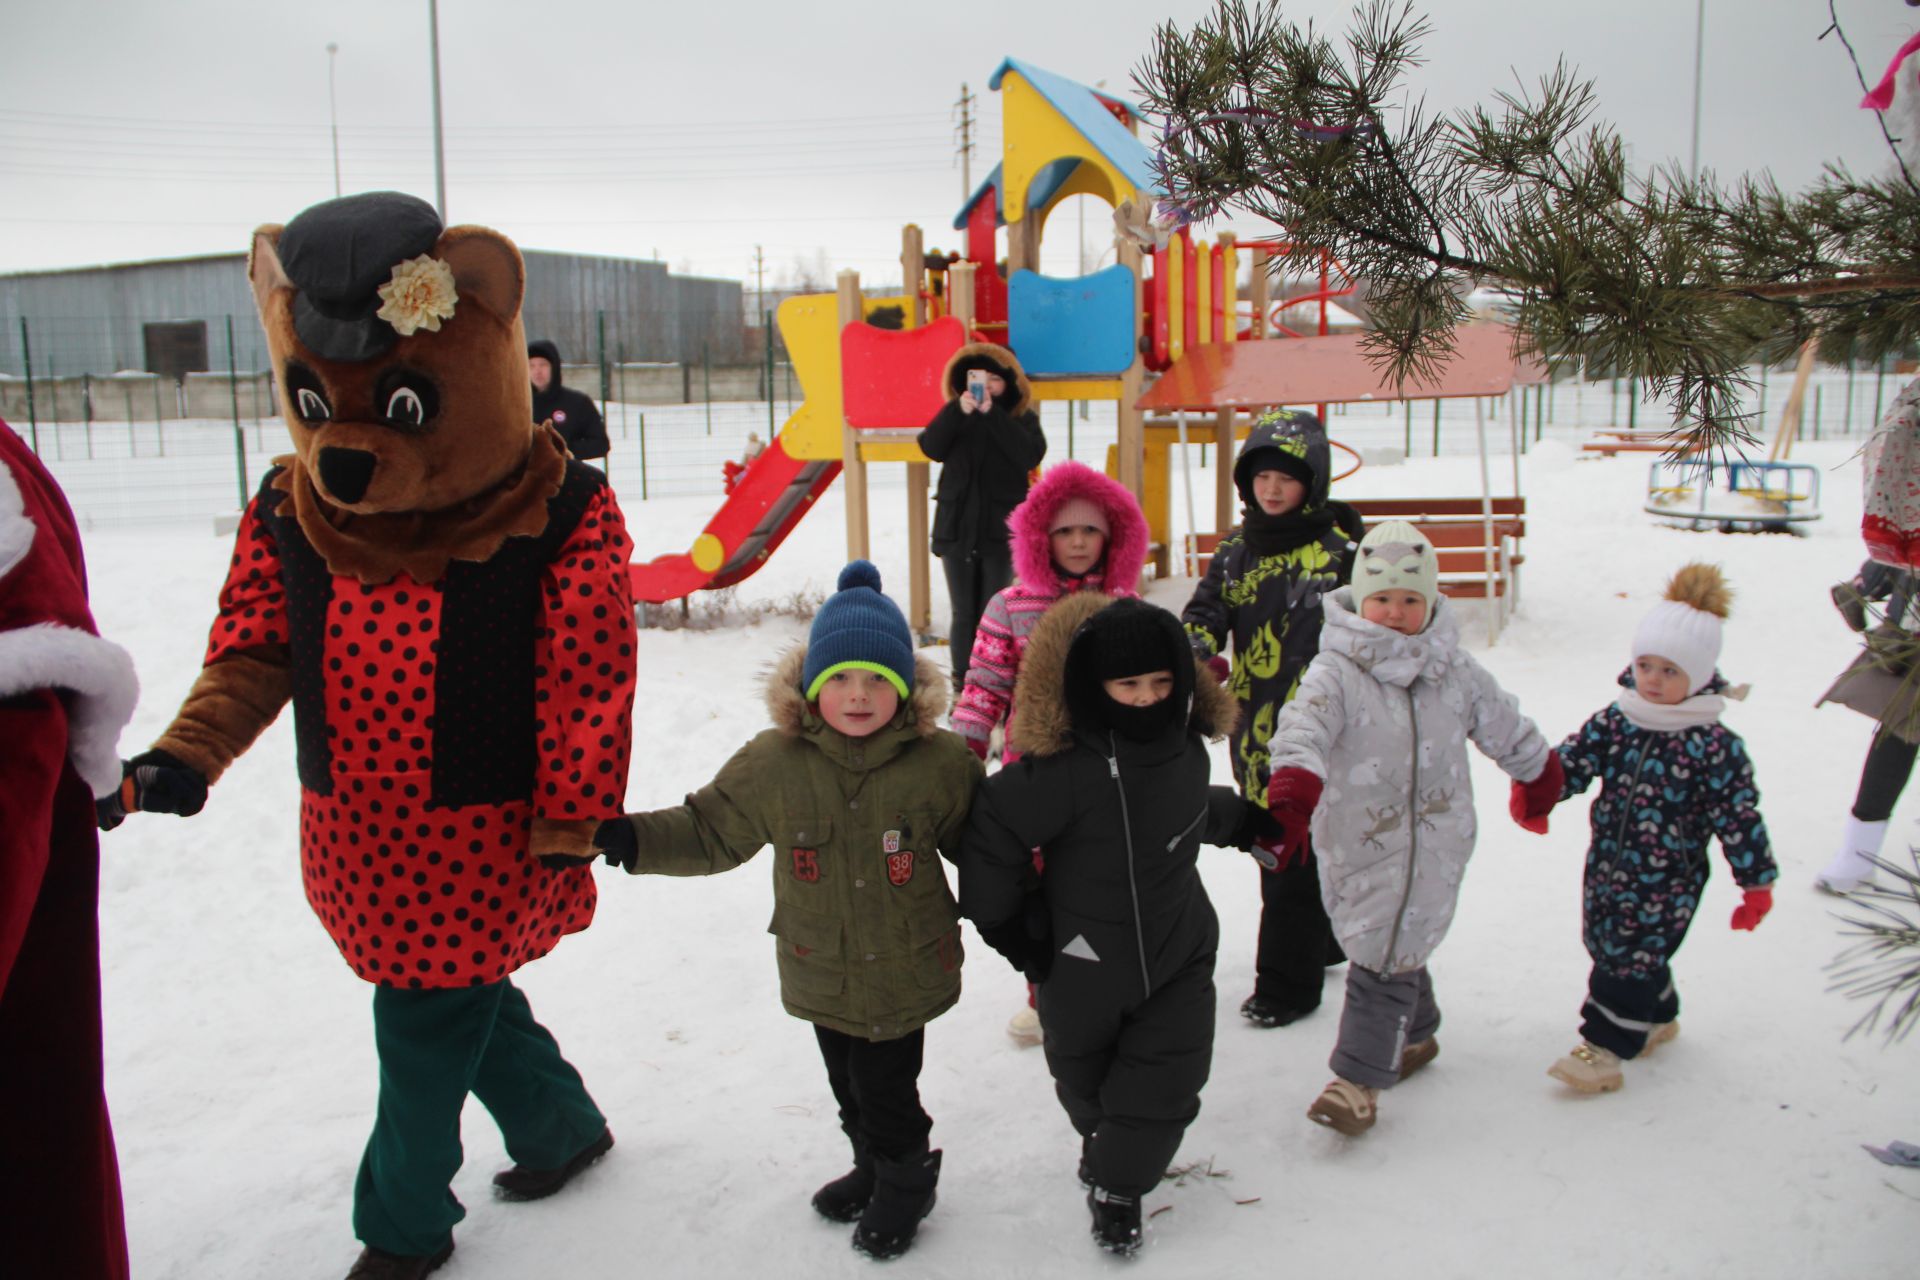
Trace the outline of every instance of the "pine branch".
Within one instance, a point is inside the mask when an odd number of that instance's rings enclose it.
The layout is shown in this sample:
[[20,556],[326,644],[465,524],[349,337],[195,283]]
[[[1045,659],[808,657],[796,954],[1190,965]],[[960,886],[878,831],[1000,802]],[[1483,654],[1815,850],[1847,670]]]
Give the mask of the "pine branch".
[[1219,0],[1214,12],[1187,30],[1165,23],[1134,77],[1145,104],[1166,123],[1156,167],[1169,192],[1198,219],[1238,209],[1275,223],[1303,254],[1329,253],[1368,285],[1375,323],[1368,354],[1394,380],[1430,372],[1450,356],[1470,288],[1489,288],[1510,300],[1519,352],[1547,358],[1573,357],[1641,379],[1673,409],[1688,444],[1721,454],[1750,440],[1751,417],[1742,414],[1751,363],[1783,359],[1817,333],[1824,353],[1875,358],[1907,347],[1920,332],[1920,191],[1904,168],[1889,180],[1858,180],[1836,165],[1809,191],[1787,197],[1767,179],[1740,178],[1729,186],[1664,167],[1630,178],[1618,134],[1595,118],[1596,92],[1562,62],[1531,87],[1492,93],[1490,102],[1441,118],[1401,98],[1431,25],[1402,0],[1371,0],[1356,11],[1342,45],[1284,19],[1276,0]]

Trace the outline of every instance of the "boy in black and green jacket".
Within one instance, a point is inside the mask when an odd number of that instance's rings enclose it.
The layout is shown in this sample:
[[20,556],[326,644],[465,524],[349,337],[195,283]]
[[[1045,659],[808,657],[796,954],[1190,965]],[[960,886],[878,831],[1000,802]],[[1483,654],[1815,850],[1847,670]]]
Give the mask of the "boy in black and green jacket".
[[[1269,745],[1281,707],[1293,697],[1306,667],[1318,651],[1323,596],[1349,580],[1355,545],[1365,532],[1355,510],[1329,498],[1330,452],[1325,431],[1316,415],[1283,409],[1264,415],[1252,428],[1237,457],[1233,476],[1243,502],[1243,524],[1223,539],[1181,617],[1195,650],[1225,682],[1243,709],[1230,746],[1234,773],[1246,799],[1266,804]],[[1242,1014],[1261,1027],[1283,1027],[1319,1007],[1324,968],[1343,959],[1321,900],[1317,864],[1310,851],[1303,863],[1271,869],[1262,875],[1262,909],[1254,992],[1241,1006]]]

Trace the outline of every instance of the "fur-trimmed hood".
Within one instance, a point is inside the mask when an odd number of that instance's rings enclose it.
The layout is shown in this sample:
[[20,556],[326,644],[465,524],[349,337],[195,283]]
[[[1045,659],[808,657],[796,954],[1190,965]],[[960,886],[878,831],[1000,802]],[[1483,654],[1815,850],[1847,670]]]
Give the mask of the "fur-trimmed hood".
[[1048,468],[1007,520],[1014,569],[1021,584],[1033,590],[1067,589],[1053,565],[1050,546],[1051,522],[1062,506],[1075,499],[1086,499],[1100,508],[1108,522],[1108,536],[1101,576],[1109,592],[1134,592],[1144,567],[1150,539],[1147,523],[1131,493],[1116,481],[1078,461],[1065,461]]
[[131,657],[123,648],[99,636],[85,596],[85,573],[76,524],[56,482],[9,426],[0,421],[0,699],[47,688],[69,690],[67,754],[94,796],[109,795],[121,780],[117,742],[137,703],[138,685]]
[[942,375],[947,401],[954,402],[965,391],[967,371],[974,368],[983,368],[1000,374],[1009,383],[1010,393],[997,403],[1011,416],[1018,417],[1029,411],[1034,403],[1031,385],[1017,358],[1009,349],[994,343],[972,342],[963,345],[949,360]]
[[[808,646],[802,641],[782,655],[768,669],[765,688],[766,705],[774,728],[787,737],[801,737],[824,726],[801,692],[801,677]],[[939,721],[950,705],[950,687],[947,675],[923,655],[915,654],[913,693],[893,722],[922,738],[930,737],[940,728]]]
[[[1116,603],[1112,597],[1093,593],[1075,593],[1051,607],[1036,626],[1030,638],[1015,687],[1015,712],[1008,731],[1008,746],[1026,756],[1042,757],[1059,754],[1071,748],[1074,727],[1066,696],[1067,666],[1077,640],[1093,617]],[[1188,727],[1214,741],[1231,731],[1239,712],[1235,700],[1194,656]],[[1176,620],[1169,613],[1182,652],[1191,652]]]

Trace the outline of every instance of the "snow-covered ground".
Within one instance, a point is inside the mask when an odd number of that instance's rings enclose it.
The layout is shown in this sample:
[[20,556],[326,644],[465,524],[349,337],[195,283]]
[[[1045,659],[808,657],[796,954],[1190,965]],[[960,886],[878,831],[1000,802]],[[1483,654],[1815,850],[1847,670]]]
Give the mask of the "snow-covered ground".
[[[1433,965],[1444,1020],[1438,1064],[1384,1099],[1379,1127],[1358,1141],[1312,1126],[1303,1112],[1325,1082],[1344,971],[1331,973],[1322,1011],[1287,1030],[1257,1031],[1234,1012],[1251,987],[1259,871],[1244,854],[1208,852],[1205,876],[1223,921],[1215,1072],[1172,1179],[1149,1199],[1149,1244],[1131,1270],[1140,1276],[1899,1276],[1920,1258],[1920,1174],[1879,1165],[1859,1145],[1920,1137],[1920,1045],[1841,1037],[1862,1009],[1827,990],[1826,966],[1843,944],[1833,902],[1808,887],[1838,834],[1870,733],[1865,719],[1812,702],[1855,650],[1825,591],[1858,564],[1859,465],[1848,442],[1802,445],[1796,455],[1825,469],[1825,518],[1799,537],[1683,533],[1641,514],[1645,459],[1590,460],[1551,436],[1524,463],[1531,510],[1522,608],[1493,648],[1472,604],[1464,612],[1465,639],[1556,741],[1610,699],[1633,629],[1673,568],[1692,556],[1721,561],[1739,593],[1722,667],[1755,689],[1727,718],[1750,742],[1783,875],[1774,913],[1754,935],[1727,930],[1736,895],[1722,863],[1679,965],[1684,1032],[1608,1097],[1575,1098],[1543,1073],[1573,1042],[1587,964],[1577,929],[1585,802],[1568,804],[1544,840],[1506,821],[1504,778],[1476,757],[1483,831],[1454,931]],[[230,771],[198,819],[138,818],[104,839],[103,916],[108,1067],[136,1274],[147,1279],[341,1275],[354,1254],[348,1201],[376,1089],[367,988],[343,966],[303,901],[297,870],[292,728],[284,718]],[[809,1027],[781,1013],[769,938],[770,876],[764,860],[707,880],[629,879],[605,870],[596,924],[517,976],[608,1114],[619,1146],[565,1195],[529,1206],[494,1202],[487,1187],[505,1152],[483,1109],[467,1109],[467,1162],[454,1187],[469,1209],[449,1277],[868,1276],[876,1272],[807,1201],[847,1160]],[[1055,1102],[1039,1051],[1015,1049],[1001,1030],[1023,990],[996,955],[973,946],[962,1003],[931,1026],[922,1088],[946,1161],[939,1203],[912,1253],[887,1271],[901,1277],[1106,1276],[1118,1265],[1088,1242],[1074,1136]],[[791,601],[829,589],[845,549],[837,485],[764,570],[691,628],[643,632],[630,808],[675,804],[761,726],[760,667],[805,631]],[[124,748],[142,746],[166,723],[195,675],[229,547],[201,526],[91,532],[92,595],[103,631],[134,651],[146,693]],[[1381,496],[1477,492],[1474,460],[1453,456],[1364,469],[1338,491]],[[642,556],[684,548],[714,509],[712,497],[628,504]],[[892,590],[906,592],[905,525],[895,490],[875,495],[875,555]],[[1174,578],[1151,594],[1177,610],[1191,584]],[[1915,834],[1911,797],[1894,815],[1899,836]]]

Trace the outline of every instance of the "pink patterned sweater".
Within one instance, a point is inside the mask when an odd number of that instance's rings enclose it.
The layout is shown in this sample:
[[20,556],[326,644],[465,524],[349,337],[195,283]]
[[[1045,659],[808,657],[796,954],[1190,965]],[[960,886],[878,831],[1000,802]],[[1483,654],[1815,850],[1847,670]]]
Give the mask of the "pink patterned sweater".
[[[965,685],[951,718],[952,729],[968,739],[985,744],[995,726],[1011,719],[1015,683],[1030,634],[1046,610],[1065,595],[1081,590],[1103,591],[1116,597],[1135,595],[1150,541],[1146,521],[1132,495],[1114,480],[1078,462],[1067,461],[1049,468],[1007,520],[1016,582],[992,596],[977,627]],[[1109,526],[1105,558],[1081,579],[1068,578],[1052,562],[1050,546],[1051,523],[1061,507],[1074,498],[1085,498],[1100,507]]]

